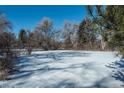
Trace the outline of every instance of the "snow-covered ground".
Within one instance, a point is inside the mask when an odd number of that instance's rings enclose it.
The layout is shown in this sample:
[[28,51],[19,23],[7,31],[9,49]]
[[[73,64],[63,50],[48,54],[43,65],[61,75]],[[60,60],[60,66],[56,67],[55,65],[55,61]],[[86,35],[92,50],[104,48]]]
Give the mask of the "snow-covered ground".
[[31,56],[24,56],[20,57],[20,63],[16,66],[19,67],[19,72],[17,72],[9,76],[10,80],[2,81],[0,81],[0,87],[25,87],[23,88],[31,87],[35,88],[36,87],[48,87],[46,88],[53,87],[57,88],[60,87],[74,87],[78,88],[83,87],[123,87],[124,83],[114,77],[113,76],[113,68],[108,66],[113,63],[111,62],[119,61],[120,59],[118,56],[117,58],[113,52],[104,52],[96,51],[98,52],[92,51],[80,51],[62,50],[59,50],[55,51],[41,51],[33,52]]

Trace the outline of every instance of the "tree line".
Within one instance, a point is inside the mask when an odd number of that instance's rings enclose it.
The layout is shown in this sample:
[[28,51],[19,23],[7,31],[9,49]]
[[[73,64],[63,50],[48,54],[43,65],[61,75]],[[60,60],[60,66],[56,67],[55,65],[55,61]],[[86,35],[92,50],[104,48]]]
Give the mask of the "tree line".
[[[53,24],[53,22],[50,18],[46,17],[44,17],[41,21],[35,28],[33,31],[29,31],[29,30],[24,28],[20,29],[18,36],[17,38],[13,32],[13,29],[12,24],[8,20],[3,13],[0,13],[0,71],[2,71],[7,74],[8,74],[8,72],[12,70],[14,67],[12,63],[13,59],[17,56],[17,52],[13,51],[13,50],[18,49],[26,49],[26,50],[30,56],[32,50],[35,49],[49,50],[66,49],[87,50],[109,50],[118,51],[123,57],[124,55],[124,6],[120,6],[116,5],[112,6],[105,6],[99,5],[95,6],[86,6],[87,12],[87,16],[83,19],[82,19],[81,23],[77,24],[70,21],[66,20],[61,28],[62,29],[56,29]],[[0,75],[0,78],[2,78],[2,75]]]

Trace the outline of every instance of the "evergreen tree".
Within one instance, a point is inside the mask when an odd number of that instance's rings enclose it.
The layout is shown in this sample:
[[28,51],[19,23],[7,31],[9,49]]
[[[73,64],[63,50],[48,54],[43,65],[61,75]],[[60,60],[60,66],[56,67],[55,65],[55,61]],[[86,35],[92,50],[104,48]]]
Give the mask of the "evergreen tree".
[[19,34],[19,38],[18,36],[19,40],[18,38],[19,42],[21,48],[25,48],[27,45],[27,41],[28,37],[27,34],[27,30],[23,29],[21,29]]
[[[102,30],[100,30],[102,34],[101,34],[103,38],[103,40],[107,42],[109,46],[115,50],[118,50],[123,56],[124,54],[124,38],[123,40],[124,34],[124,6],[121,6],[115,5],[113,6],[87,6],[87,9],[90,15],[94,21],[101,29]],[[95,14],[94,12],[95,10]]]

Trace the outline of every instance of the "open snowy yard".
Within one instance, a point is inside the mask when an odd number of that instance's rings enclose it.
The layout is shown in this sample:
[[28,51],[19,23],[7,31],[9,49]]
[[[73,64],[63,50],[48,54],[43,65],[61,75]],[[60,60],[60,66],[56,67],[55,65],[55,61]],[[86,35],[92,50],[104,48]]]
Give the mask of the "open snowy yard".
[[53,87],[57,88],[60,87],[74,87],[78,88],[83,87],[124,87],[123,81],[117,79],[113,76],[114,72],[114,68],[109,66],[113,63],[112,62],[118,61],[121,59],[118,57],[116,57],[114,53],[110,52],[102,52],[96,51],[98,52],[88,51],[80,51],[62,50],[58,50],[56,51],[45,51],[33,52],[31,56],[22,56],[19,58],[20,62],[17,66],[19,69],[19,71],[9,76],[10,80],[4,81],[0,81],[0,87],[34,87],[32,88],[39,87],[48,87],[46,88]]

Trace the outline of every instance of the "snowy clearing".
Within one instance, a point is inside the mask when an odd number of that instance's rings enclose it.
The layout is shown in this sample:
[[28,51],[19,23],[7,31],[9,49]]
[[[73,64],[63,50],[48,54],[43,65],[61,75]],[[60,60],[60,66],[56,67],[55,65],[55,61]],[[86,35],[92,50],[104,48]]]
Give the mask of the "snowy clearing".
[[73,88],[74,87],[79,88],[84,87],[123,87],[124,83],[120,80],[117,79],[113,77],[113,68],[108,66],[113,63],[111,62],[119,61],[120,59],[118,56],[117,58],[113,52],[87,51],[80,51],[62,50],[58,50],[54,51],[41,51],[33,52],[31,56],[21,56],[20,59],[20,63],[16,66],[19,67],[19,72],[17,72],[14,74],[9,76],[10,80],[2,81],[0,81],[0,87],[16,87],[23,88],[21,87],[28,88],[26,87],[34,88],[41,87],[39,88],[45,87],[49,88],[49,87],[53,88],[64,87],[69,87]]

